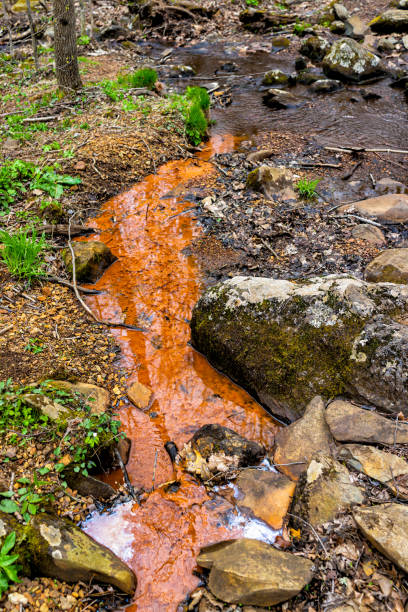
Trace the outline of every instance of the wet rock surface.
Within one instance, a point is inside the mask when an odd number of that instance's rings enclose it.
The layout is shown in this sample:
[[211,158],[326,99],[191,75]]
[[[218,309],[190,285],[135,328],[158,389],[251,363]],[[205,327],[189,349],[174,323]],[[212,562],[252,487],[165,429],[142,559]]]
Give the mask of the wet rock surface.
[[345,205],[339,209],[341,211],[354,210],[369,217],[373,217],[381,221],[392,223],[405,223],[408,219],[408,195],[404,194],[387,194],[384,195],[356,202],[351,205]]
[[293,513],[307,520],[314,528],[334,519],[336,515],[347,510],[357,504],[362,504],[365,498],[364,491],[353,483],[350,473],[345,466],[331,457],[318,452],[311,460],[305,475],[299,483],[294,498]]
[[325,405],[321,397],[315,397],[307,406],[304,415],[294,423],[280,430],[275,437],[274,456],[274,463],[279,471],[285,474],[293,480],[297,480],[307,469],[311,458],[316,452],[321,451],[330,456],[334,442],[325,419]]
[[[352,389],[370,401],[375,401],[387,410],[406,409],[405,381],[407,370],[405,360],[406,327],[392,320],[386,312],[394,316],[399,307],[403,313],[407,303],[407,290],[404,285],[382,284],[369,284],[349,277],[313,278],[298,284],[282,280],[245,277],[236,277],[207,290],[195,307],[191,323],[193,343],[218,367],[250,390],[274,413],[292,421],[303,414],[306,402],[316,394],[328,397],[338,394],[347,389]],[[381,370],[381,385],[378,377]],[[383,372],[385,366],[387,377]]]
[[[78,281],[93,283],[97,281],[102,275],[105,269],[116,260],[109,249],[104,243],[96,241],[89,241],[87,242],[73,242],[73,249],[75,257],[76,279]],[[61,252],[68,272],[72,276],[72,256],[70,251],[67,249]]]
[[408,32],[408,15],[406,10],[396,9],[391,9],[386,11],[378,17],[371,21],[370,26],[373,31],[382,33],[395,32]]
[[340,460],[344,461],[355,469],[364,472],[367,476],[383,483],[389,483],[395,489],[393,481],[397,482],[399,476],[404,476],[408,474],[408,462],[403,458],[372,446],[347,444],[340,447],[337,456]]
[[202,550],[197,560],[198,565],[211,569],[209,579],[209,587],[212,593],[223,600],[232,603],[266,606],[277,604],[290,598],[297,594],[311,579],[313,565],[310,560],[277,550],[271,546],[256,540],[242,539],[235,541],[222,543]]
[[349,402],[341,400],[337,400],[330,403],[326,410],[326,420],[333,436],[337,441],[344,442],[356,442],[376,444],[391,445],[395,443],[402,444],[408,444],[408,428],[407,424],[393,421],[369,410],[365,410]]

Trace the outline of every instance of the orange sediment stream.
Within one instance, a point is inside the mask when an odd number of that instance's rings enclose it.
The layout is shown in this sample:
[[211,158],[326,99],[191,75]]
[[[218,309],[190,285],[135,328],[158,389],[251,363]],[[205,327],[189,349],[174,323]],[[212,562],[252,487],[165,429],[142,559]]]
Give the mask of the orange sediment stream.
[[[121,321],[146,328],[146,332],[117,329],[112,332],[121,349],[123,365],[131,372],[131,380],[138,380],[153,390],[155,399],[146,413],[128,404],[119,411],[124,430],[132,442],[131,455],[127,468],[134,487],[151,489],[154,470],[156,487],[174,479],[174,471],[163,445],[171,439],[180,448],[201,425],[218,422],[270,448],[277,427],[270,416],[245,392],[211,367],[206,360],[188,345],[190,334],[188,320],[202,289],[200,274],[193,259],[182,252],[201,231],[189,213],[177,215],[192,205],[180,196],[161,199],[172,190],[181,187],[189,181],[215,172],[213,166],[205,161],[215,153],[233,150],[235,142],[232,136],[215,136],[199,159],[179,160],[168,163],[131,189],[107,202],[100,217],[92,221],[100,238],[118,258],[95,286],[105,292],[89,299],[90,307],[104,320]],[[243,525],[233,520],[234,508],[223,498],[210,499],[204,488],[188,475],[179,473],[180,487],[175,493],[163,487],[156,489],[140,507],[135,504],[124,504],[111,515],[92,518],[84,528],[89,534],[116,552],[136,572],[139,586],[129,610],[160,612],[175,610],[199,581],[193,572],[196,565],[195,558],[201,546],[240,535]],[[110,475],[110,482],[120,479],[121,474]]]

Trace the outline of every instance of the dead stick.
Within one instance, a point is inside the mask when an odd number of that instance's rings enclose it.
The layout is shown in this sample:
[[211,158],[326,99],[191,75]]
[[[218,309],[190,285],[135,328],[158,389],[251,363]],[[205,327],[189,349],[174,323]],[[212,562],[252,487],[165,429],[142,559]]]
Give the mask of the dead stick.
[[[42,278],[47,281],[52,282],[68,287],[72,289],[74,288],[73,284],[66,280],[56,276],[53,275],[43,276]],[[79,286],[77,286],[78,290],[85,294],[92,295],[98,295],[104,292],[102,292],[102,291],[90,289]]]
[[0,335],[2,335],[6,333],[8,331],[14,327],[12,326],[14,325],[10,324],[6,326],[0,330]]
[[51,121],[58,119],[60,117],[57,115],[51,115],[53,116],[33,117],[29,117],[22,120],[22,124],[23,123],[46,122]]
[[115,450],[115,455],[122,471],[126,487],[128,491],[132,498],[140,504],[135,492],[134,488],[131,483],[129,477],[126,467],[123,461],[119,451],[116,447]]
[[331,147],[327,146],[323,148],[326,150],[340,152],[348,153],[363,152],[372,152],[404,154],[408,154],[408,150],[393,149],[385,148],[375,148],[353,147],[348,148],[344,147]]
[[299,520],[305,524],[310,527],[313,533],[319,542],[323,549],[327,557],[328,553],[328,552],[324,545],[324,544],[320,537],[317,533],[312,525],[307,521],[296,515],[292,514],[288,512],[287,514],[292,517],[298,520]]

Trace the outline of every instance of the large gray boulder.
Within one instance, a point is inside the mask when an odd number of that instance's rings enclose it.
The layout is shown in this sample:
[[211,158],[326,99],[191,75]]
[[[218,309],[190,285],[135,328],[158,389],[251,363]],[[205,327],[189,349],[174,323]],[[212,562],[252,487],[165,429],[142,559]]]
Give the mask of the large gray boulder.
[[385,70],[379,57],[369,51],[354,40],[349,38],[342,38],[335,42],[332,46],[330,50],[325,56],[323,60],[323,68],[325,73],[330,77],[339,78],[346,81],[358,82],[379,75],[384,74]]
[[334,397],[348,390],[388,410],[408,410],[408,389],[406,383],[408,372],[408,329],[391,318],[408,308],[408,286],[388,283],[369,283],[344,275],[332,275],[296,282],[254,277],[236,277],[216,285],[206,291],[194,308],[191,324],[193,344],[217,367],[246,388],[274,413],[290,420],[298,419],[304,413],[306,405],[314,396]]
[[373,31],[381,33],[398,32],[408,32],[408,14],[406,10],[396,9],[391,9],[386,11],[382,14],[371,21],[369,25]]

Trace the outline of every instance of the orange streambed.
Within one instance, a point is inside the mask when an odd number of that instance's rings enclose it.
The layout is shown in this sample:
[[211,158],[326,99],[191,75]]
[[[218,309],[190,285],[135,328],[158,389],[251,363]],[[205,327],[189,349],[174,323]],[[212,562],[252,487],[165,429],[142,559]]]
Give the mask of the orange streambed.
[[[92,221],[100,240],[107,244],[118,259],[105,273],[95,287],[105,292],[89,299],[90,306],[103,320],[120,321],[146,328],[146,332],[117,329],[112,331],[121,349],[123,364],[130,372],[130,380],[137,380],[154,390],[154,401],[146,413],[126,403],[121,409],[120,416],[124,430],[132,442],[131,455],[127,468],[134,487],[151,489],[154,472],[156,487],[174,479],[174,471],[163,445],[171,439],[180,448],[200,426],[209,423],[219,423],[230,427],[247,437],[270,447],[276,430],[274,421],[249,395],[211,367],[205,359],[188,346],[190,335],[188,320],[202,289],[202,280],[194,260],[182,252],[201,231],[189,213],[177,215],[192,205],[181,197],[162,197],[186,182],[215,172],[213,166],[205,161],[215,153],[232,150],[235,144],[233,136],[215,136],[199,159],[179,160],[167,164],[128,191],[106,202],[100,217]],[[179,472],[180,488],[175,492],[167,487],[156,488],[141,506],[132,503],[124,504],[113,513],[94,517],[84,526],[87,532],[120,555],[137,574],[138,588],[129,610],[161,612],[175,610],[199,581],[193,573],[197,552],[201,546],[244,533],[243,523],[233,506],[221,498],[210,499],[204,488],[191,477]],[[121,480],[121,474],[110,475],[110,481]]]

